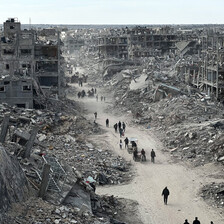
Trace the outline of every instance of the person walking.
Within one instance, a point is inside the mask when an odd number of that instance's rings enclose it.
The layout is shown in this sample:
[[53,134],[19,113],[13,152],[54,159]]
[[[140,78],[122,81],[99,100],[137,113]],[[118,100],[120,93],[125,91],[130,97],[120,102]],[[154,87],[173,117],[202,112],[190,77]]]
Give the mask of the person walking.
[[128,145],[129,141],[127,137],[126,137],[124,141],[125,143],[125,148],[128,148]]
[[97,112],[94,113],[95,119],[97,119]]
[[114,125],[115,133],[117,133],[117,126],[118,126],[116,122]]
[[123,130],[125,133],[125,130],[126,126],[124,122],[122,124]]
[[109,127],[109,119],[107,117],[106,122],[106,127]]
[[122,143],[123,145],[122,140],[120,140],[119,146],[120,144],[120,149],[122,149]]
[[151,162],[154,163],[155,161],[155,159],[156,155],[154,150],[152,148],[151,155]]
[[146,161],[146,158],[145,151],[142,147],[141,154],[141,161]]
[[98,93],[96,96],[96,100],[98,103]]
[[101,101],[103,101],[103,96],[101,96]]
[[121,128],[121,122],[119,120],[118,125],[120,131]]
[[186,218],[185,221],[183,224],[189,224],[188,220]]
[[[170,193],[167,187],[165,187],[162,192],[162,196],[164,197],[164,204],[167,205],[168,197]],[[197,223],[192,223],[195,224]],[[200,223],[199,222],[199,224],[200,224]]]
[[193,224],[200,224],[200,220],[199,222],[198,217],[195,217],[195,221],[194,219]]
[[120,137],[124,136],[123,135],[123,129],[121,128],[119,129]]

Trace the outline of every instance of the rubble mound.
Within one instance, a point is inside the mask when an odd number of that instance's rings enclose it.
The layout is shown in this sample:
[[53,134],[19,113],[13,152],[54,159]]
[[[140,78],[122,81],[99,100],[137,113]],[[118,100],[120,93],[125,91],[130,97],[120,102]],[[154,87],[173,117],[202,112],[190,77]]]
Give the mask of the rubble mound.
[[219,208],[223,208],[224,206],[224,183],[216,183],[212,182],[214,183],[204,186],[201,190],[201,196],[213,206],[215,206]]
[[[28,188],[28,184],[25,176],[22,169],[19,164],[18,161],[14,158],[9,156],[8,154],[2,146],[0,146],[0,208],[2,211],[8,209],[12,203],[22,201],[27,198]],[[0,219],[1,221],[1,216]]]

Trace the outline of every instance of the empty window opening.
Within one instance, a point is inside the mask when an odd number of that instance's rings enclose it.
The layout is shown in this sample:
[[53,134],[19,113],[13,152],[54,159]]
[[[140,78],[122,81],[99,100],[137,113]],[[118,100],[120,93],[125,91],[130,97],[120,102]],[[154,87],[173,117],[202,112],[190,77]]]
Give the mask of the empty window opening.
[[26,85],[24,86],[23,87],[23,91],[31,91],[31,85]]
[[9,64],[6,64],[6,69],[9,70]]
[[4,81],[4,85],[6,85],[10,84],[10,81]]
[[31,49],[21,49],[21,54],[31,54]]
[[0,92],[5,92],[5,86],[0,86]]
[[15,29],[15,26],[10,26],[10,29]]
[[26,108],[26,105],[24,104],[16,104],[17,107],[22,108]]
[[3,53],[6,55],[10,55],[14,54],[14,50],[10,49],[6,50],[8,49],[4,49]]

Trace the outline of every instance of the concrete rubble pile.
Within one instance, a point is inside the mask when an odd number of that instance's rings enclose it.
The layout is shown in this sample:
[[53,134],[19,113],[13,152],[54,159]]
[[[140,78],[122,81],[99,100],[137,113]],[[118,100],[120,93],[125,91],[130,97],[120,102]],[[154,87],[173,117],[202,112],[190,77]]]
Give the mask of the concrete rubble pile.
[[5,147],[0,146],[0,183],[1,187],[0,194],[1,194],[0,201],[0,221],[2,224],[2,214],[4,214],[4,211],[8,209],[12,203],[20,202],[27,199],[29,190],[28,189],[28,183],[24,174],[17,160],[11,156],[10,155],[4,148]]
[[113,197],[103,198],[103,199],[95,197],[93,207],[93,212],[96,213],[96,216],[82,208],[78,208],[73,206],[69,206],[63,205],[57,206],[53,204],[43,200],[32,197],[26,201],[19,204],[14,204],[13,209],[9,211],[8,216],[5,215],[2,223],[8,223],[31,224],[29,223],[38,224],[72,224],[78,223],[83,224],[90,224],[88,223],[97,224],[124,224],[124,222],[118,221],[119,217],[119,209],[123,208],[123,206],[117,199]]
[[[87,210],[91,214],[86,214],[86,217],[82,217],[84,212],[77,212],[80,208],[82,211],[82,205],[78,204],[76,208],[69,206],[66,211],[67,215],[64,217],[63,213],[53,216],[55,208],[60,210],[60,205],[71,193],[75,183],[83,187],[83,194],[89,195],[89,203],[93,202],[90,195],[94,195],[90,186],[85,180],[89,177],[93,177],[100,185],[111,184],[119,184],[131,179],[130,171],[130,165],[120,157],[112,155],[110,151],[98,146],[95,146],[86,140],[86,135],[101,133],[100,127],[89,122],[84,117],[79,115],[76,104],[67,100],[64,102],[58,103],[52,102],[51,106],[52,110],[49,109],[39,110],[11,107],[6,104],[1,104],[0,110],[1,112],[1,121],[3,121],[4,115],[10,114],[9,123],[9,130],[4,145],[7,150],[13,157],[18,159],[29,183],[33,187],[35,193],[39,188],[41,183],[37,173],[40,173],[43,165],[43,158],[53,158],[60,162],[66,173],[66,179],[63,184],[62,194],[64,190],[64,195],[58,196],[53,193],[48,192],[47,199],[52,202],[58,204],[58,206],[54,206],[45,213],[45,209],[42,208],[41,202],[38,210],[41,213],[31,211],[33,218],[33,223],[59,223],[88,223],[98,219],[97,223],[110,223],[106,217],[102,220],[92,215],[91,204]],[[30,137],[30,133],[34,127],[38,127],[38,130],[30,158],[24,158],[24,151],[27,143]],[[94,201],[98,203],[98,207],[93,211],[96,212],[99,210],[104,212],[111,208],[109,203],[102,211],[101,205],[106,199],[94,196]],[[28,206],[35,206],[36,203],[31,201],[24,202],[24,209]],[[27,222],[23,222],[18,217],[18,223],[29,223],[30,217],[28,212],[27,217]],[[80,214],[75,218],[69,214],[70,209],[72,214]],[[10,215],[4,218],[10,221]],[[21,218],[24,211],[22,210]]]
[[201,195],[204,199],[209,201],[209,202],[213,207],[215,206],[219,208],[223,208],[224,206],[224,184],[222,183],[215,183],[213,182],[212,184],[204,186],[201,190]]
[[[216,101],[212,101],[193,87],[186,88],[186,84],[182,83],[176,75],[171,72],[174,65],[171,60],[164,59],[168,66],[161,70],[159,76],[149,70],[136,67],[130,71],[124,70],[114,76],[112,80],[108,81],[105,85],[108,86],[110,91],[114,89],[115,104],[121,111],[133,114],[133,122],[144,125],[147,128],[153,128],[153,130],[163,131],[163,135],[158,136],[165,144],[168,151],[176,158],[185,160],[188,159],[192,161],[194,165],[201,165],[208,162],[217,161],[222,162],[224,153],[222,149],[222,141],[223,137],[222,133],[223,125],[223,106]],[[136,86],[140,81],[142,76],[145,83],[137,88],[133,88],[133,82]],[[158,95],[158,90],[165,93],[165,95]],[[132,70],[137,70],[136,75]]]
[[[184,74],[181,75],[175,72],[175,61],[164,59],[159,62],[153,67],[142,69],[145,67],[134,67],[128,72],[124,70],[114,75],[114,77],[105,84],[110,92],[114,89],[115,106],[125,113],[133,115],[133,123],[141,124],[146,128],[152,130],[165,145],[165,151],[169,152],[176,161],[181,160],[186,161],[190,161],[193,166],[198,166],[213,162],[224,165],[224,157],[223,142],[224,138],[223,131],[224,126],[223,111],[223,104],[195,88],[189,84],[189,77]],[[222,192],[223,184],[206,185],[202,195],[204,199],[212,198],[219,207],[223,205],[223,201]],[[141,77],[144,77],[144,85],[140,85],[139,88],[132,88],[132,83],[140,83]],[[189,55],[185,63],[194,59]]]

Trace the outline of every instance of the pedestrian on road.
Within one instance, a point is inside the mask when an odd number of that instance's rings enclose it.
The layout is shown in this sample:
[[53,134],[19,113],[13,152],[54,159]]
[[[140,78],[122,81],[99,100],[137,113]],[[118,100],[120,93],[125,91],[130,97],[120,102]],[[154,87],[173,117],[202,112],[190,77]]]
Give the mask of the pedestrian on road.
[[95,95],[97,91],[95,87]]
[[120,131],[121,128],[121,122],[119,120],[118,125]]
[[101,101],[103,101],[103,96],[101,96]]
[[188,220],[186,219],[184,223],[185,224],[189,224]]
[[126,126],[124,122],[122,123],[123,129],[124,133],[125,131]]
[[121,128],[119,129],[120,137],[124,136],[123,135],[123,129]]
[[120,149],[122,149],[122,143],[123,145],[122,140],[120,140],[119,146],[120,144]]
[[156,155],[154,150],[152,148],[151,155],[151,162],[153,162],[154,164],[155,160]]
[[[162,196],[164,197],[164,204],[167,205],[168,197],[170,193],[169,192],[168,188],[166,187],[165,187],[162,192]],[[192,224],[196,224],[198,223],[194,223]],[[199,224],[200,224],[200,223],[199,222]]]
[[98,103],[98,93],[96,96],[96,100]]
[[126,137],[124,141],[125,143],[125,148],[128,148],[128,145],[129,141],[127,137]]
[[104,95],[104,103],[106,98]]
[[106,127],[109,127],[109,119],[107,117],[106,122]]
[[94,113],[95,119],[97,119],[97,112]]
[[115,133],[117,133],[117,126],[118,126],[116,122],[114,125]]
[[193,224],[200,224],[200,220],[199,222],[198,217],[195,217],[195,221],[194,219]]

